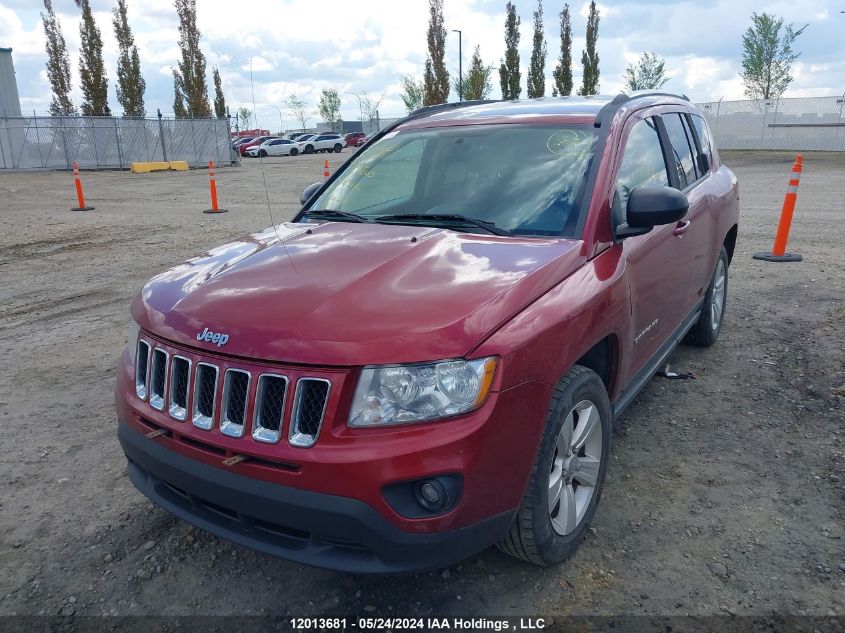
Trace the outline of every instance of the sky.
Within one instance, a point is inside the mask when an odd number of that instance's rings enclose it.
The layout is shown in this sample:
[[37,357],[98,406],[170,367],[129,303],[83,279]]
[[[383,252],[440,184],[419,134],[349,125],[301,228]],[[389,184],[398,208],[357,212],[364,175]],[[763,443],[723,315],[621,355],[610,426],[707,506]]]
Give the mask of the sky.
[[[356,95],[365,92],[380,103],[379,114],[384,118],[404,115],[399,77],[406,74],[422,77],[426,53],[427,0],[247,0],[243,2],[197,0],[198,23],[208,64],[210,98],[213,94],[211,67],[219,67],[227,104],[233,113],[238,106],[254,107],[260,126],[273,129],[299,127],[283,102],[292,92],[308,101],[312,113],[309,125],[317,123],[316,105],[322,88],[335,88],[342,99],[341,115],[346,121],[360,118]],[[686,94],[695,102],[744,98],[740,76],[741,38],[753,11],[773,13],[798,26],[809,25],[795,47],[802,53],[793,70],[794,79],[785,96],[839,95],[845,92],[845,0],[783,0],[768,2],[741,0],[618,2],[599,2],[601,19],[599,28],[600,92],[614,94],[623,88],[625,67],[649,50],[664,58],[670,80],[663,89]],[[143,74],[147,82],[146,103],[148,114],[172,112],[173,92],[171,70],[179,58],[177,19],[172,0],[128,0],[129,20],[139,47]],[[23,112],[46,113],[51,99],[45,67],[45,44],[38,0],[0,0],[0,47],[12,47]],[[458,70],[458,36],[450,29],[461,29],[464,71],[477,44],[484,62],[495,65],[492,98],[499,98],[498,67],[504,51],[505,0],[444,0],[447,67],[455,77]],[[90,0],[102,35],[112,111],[120,113],[115,94],[117,48],[111,21],[112,0]],[[73,0],[53,0],[67,44],[72,65],[74,103],[80,104],[78,60],[80,12]],[[552,71],[560,52],[559,13],[564,3],[545,1],[544,6],[548,55],[546,63],[547,94],[551,95]],[[520,49],[524,97],[537,1],[517,0],[515,4],[522,21]],[[588,3],[571,0],[574,84],[579,85]]]

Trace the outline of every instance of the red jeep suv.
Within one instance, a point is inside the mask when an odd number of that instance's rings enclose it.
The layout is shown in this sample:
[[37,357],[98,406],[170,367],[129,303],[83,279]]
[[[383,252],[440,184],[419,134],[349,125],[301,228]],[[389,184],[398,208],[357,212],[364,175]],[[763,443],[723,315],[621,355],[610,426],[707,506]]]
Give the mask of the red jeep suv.
[[118,433],[134,486],[165,510],[222,538],[299,562],[353,572],[402,572],[443,567],[494,544],[510,554],[541,565],[560,563],[577,548],[596,510],[608,464],[612,424],[682,339],[699,347],[714,344],[724,321],[729,266],[739,226],[736,176],[721,163],[702,114],[684,98],[657,93],[448,104],[421,109],[382,131],[328,180],[305,189],[302,210],[292,221],[209,251],[153,278],[133,300],[130,340],[120,362],[116,393]]

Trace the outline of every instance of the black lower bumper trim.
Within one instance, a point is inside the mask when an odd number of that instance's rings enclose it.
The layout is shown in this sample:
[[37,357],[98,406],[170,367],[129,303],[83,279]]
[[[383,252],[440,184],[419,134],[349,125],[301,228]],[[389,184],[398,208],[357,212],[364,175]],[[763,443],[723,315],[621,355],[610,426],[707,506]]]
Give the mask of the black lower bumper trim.
[[297,562],[351,573],[395,573],[423,571],[447,566],[482,550],[501,539],[513,520],[513,512],[507,512],[458,530],[427,534],[412,534],[399,529],[364,502],[355,499],[297,489],[237,475],[188,458],[168,450],[119,421],[118,437],[129,462],[128,471],[132,483],[153,502],[180,518],[215,535],[250,548]]

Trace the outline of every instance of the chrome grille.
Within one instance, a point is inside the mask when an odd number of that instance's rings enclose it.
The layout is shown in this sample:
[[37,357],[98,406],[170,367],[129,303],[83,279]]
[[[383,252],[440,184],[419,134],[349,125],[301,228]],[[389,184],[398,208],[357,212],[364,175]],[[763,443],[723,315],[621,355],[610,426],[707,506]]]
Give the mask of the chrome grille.
[[194,425],[205,430],[210,430],[213,425],[217,387],[218,370],[216,366],[200,361],[197,365],[193,398],[193,411],[192,420]]
[[330,383],[326,379],[308,378],[301,378],[297,384],[293,408],[293,418],[290,426],[289,437],[291,445],[301,447],[310,447],[315,443],[321,426],[327,405]]
[[138,397],[142,399],[146,399],[148,388],[149,373],[148,375],[149,364],[150,346],[146,341],[138,340],[136,351],[135,386]]
[[169,412],[172,417],[181,421],[185,420],[187,416],[187,410],[189,387],[191,363],[189,359],[179,356],[174,355],[172,360],[171,367],[169,402]]
[[163,410],[165,402],[165,391],[168,360],[168,353],[160,348],[156,348],[153,352],[152,357],[152,364],[150,378],[150,403],[156,410]]
[[244,429],[247,410],[250,380],[250,376],[248,372],[236,369],[228,369],[225,374],[222,402],[222,416],[220,428],[221,432],[232,437],[243,437]]
[[283,418],[288,381],[286,377],[273,374],[262,374],[259,378],[258,382],[252,435],[255,440],[271,443],[278,442],[281,436],[282,416]]

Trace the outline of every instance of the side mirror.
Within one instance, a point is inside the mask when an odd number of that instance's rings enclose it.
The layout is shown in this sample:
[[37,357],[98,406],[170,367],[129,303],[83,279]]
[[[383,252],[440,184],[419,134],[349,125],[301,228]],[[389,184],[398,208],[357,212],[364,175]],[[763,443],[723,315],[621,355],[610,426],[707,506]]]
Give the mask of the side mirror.
[[319,182],[315,182],[304,189],[301,195],[300,201],[303,206],[321,187],[323,183]]
[[626,213],[626,222],[616,228],[616,237],[621,238],[644,234],[649,232],[654,226],[670,224],[681,220],[686,214],[688,210],[688,201],[685,195],[676,189],[666,186],[644,185],[634,189],[629,195]]

